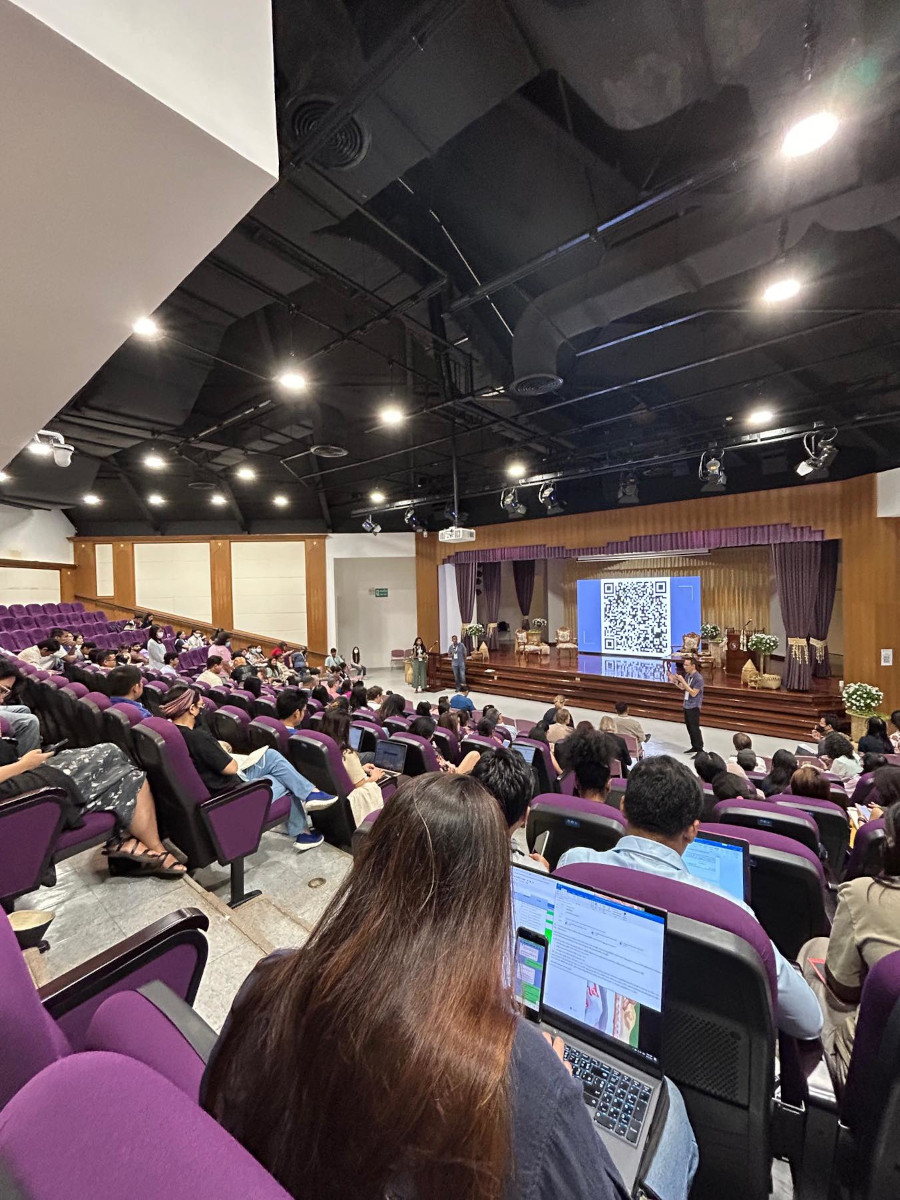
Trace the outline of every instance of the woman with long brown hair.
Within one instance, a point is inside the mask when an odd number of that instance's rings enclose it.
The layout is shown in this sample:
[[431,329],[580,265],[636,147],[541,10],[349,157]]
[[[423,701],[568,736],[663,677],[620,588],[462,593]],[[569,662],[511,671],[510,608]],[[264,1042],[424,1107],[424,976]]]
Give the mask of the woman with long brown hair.
[[627,1194],[584,1106],[580,1088],[561,1064],[562,1042],[551,1047],[532,1025],[517,1017],[506,975],[511,956],[509,835],[498,804],[480,783],[465,777],[427,774],[405,784],[386,805],[347,878],[303,948],[272,956],[257,968],[240,993],[208,1066],[202,1103],[293,1195],[328,1200],[452,1197],[456,1200],[549,1199],[623,1200]]

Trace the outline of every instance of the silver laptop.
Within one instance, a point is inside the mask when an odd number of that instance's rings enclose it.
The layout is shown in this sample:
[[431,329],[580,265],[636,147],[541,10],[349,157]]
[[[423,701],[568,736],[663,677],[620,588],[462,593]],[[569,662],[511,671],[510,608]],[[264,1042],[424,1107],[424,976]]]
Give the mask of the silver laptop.
[[598,1132],[629,1191],[633,1193],[657,1115],[664,1121],[666,1104],[661,1061],[662,1014],[664,993],[666,913],[560,880],[515,864],[512,868],[514,927],[536,932],[548,941],[542,978],[530,978],[531,989],[541,995],[540,1025],[563,1038],[574,1078],[582,1080],[585,1101]]
[[683,855],[683,862],[692,874],[723,889],[736,899],[746,903],[750,901],[750,848],[747,842],[733,837],[701,831],[693,842],[688,846]]
[[374,766],[382,770],[388,778],[394,778],[404,773],[407,752],[407,748],[403,743],[386,740],[379,740],[376,746],[374,762]]
[[514,743],[510,748],[521,756],[528,765],[533,765],[535,754],[537,748],[532,745],[525,745]]
[[358,750],[360,745],[363,730],[357,726],[351,725],[349,732],[349,745],[354,750]]

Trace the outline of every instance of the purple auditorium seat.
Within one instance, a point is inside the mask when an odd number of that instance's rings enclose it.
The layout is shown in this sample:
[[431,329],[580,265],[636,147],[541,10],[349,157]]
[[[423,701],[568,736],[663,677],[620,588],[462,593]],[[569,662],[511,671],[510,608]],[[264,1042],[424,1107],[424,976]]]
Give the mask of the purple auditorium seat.
[[535,747],[532,766],[535,777],[535,794],[546,794],[559,792],[559,780],[553,765],[553,761],[549,744],[536,739],[518,736],[513,744],[513,750],[517,746],[528,746]]
[[113,995],[154,982],[162,982],[189,1005],[194,1001],[208,956],[208,944],[204,932],[210,924],[207,916],[196,909],[176,911],[42,987],[36,990],[7,916],[0,915],[0,1108],[46,1065],[84,1049],[87,1031],[97,1010]]
[[[433,742],[443,757],[452,764],[456,765],[460,762],[459,743],[456,735],[450,730],[439,727],[434,730]],[[361,722],[354,722],[354,724],[364,724]]]
[[556,867],[560,857],[572,847],[581,846],[600,851],[611,849],[625,833],[626,820],[618,810],[604,803],[568,795],[550,793],[535,796],[532,802],[527,825],[526,835],[529,846],[534,848],[535,840],[544,833],[550,833],[543,854],[553,871]]
[[360,741],[358,749],[360,753],[374,753],[377,746],[378,741],[386,740],[388,736],[387,732],[376,722],[370,719],[352,720],[352,726],[360,730]]
[[274,699],[264,694],[258,698],[254,698],[254,702],[252,706],[252,716],[257,717],[264,716],[277,719],[277,708]]
[[390,741],[402,743],[407,747],[407,751],[404,771],[406,775],[413,776],[440,771],[440,766],[435,748],[428,740],[422,737],[404,731],[391,735]]
[[254,714],[254,706],[256,699],[252,692],[236,687],[230,692],[229,703],[234,706],[244,709],[251,718]]
[[761,924],[781,953],[790,960],[796,960],[800,948],[812,937],[829,935],[831,925],[826,912],[827,883],[822,863],[814,852],[793,838],[757,829],[705,822],[701,827],[701,834],[724,835],[746,841],[750,848],[750,905]]
[[320,701],[319,701],[311,697],[308,699],[307,706],[309,712],[322,712],[323,706]]
[[214,860],[231,868],[231,907],[236,907],[260,892],[246,893],[244,887],[244,857],[257,851],[263,830],[285,820],[291,807],[288,796],[272,803],[272,789],[268,782],[240,783],[234,788],[211,796],[197,773],[178,727],[166,720],[154,717],[146,719],[134,728],[134,748],[139,762],[147,772],[155,798],[161,834],[170,838],[187,855],[190,869],[207,866]]
[[404,732],[408,729],[411,722],[409,718],[404,716],[386,718],[384,722],[384,726],[390,736],[395,733]]
[[863,876],[875,877],[882,870],[885,834],[884,819],[880,818],[863,825],[857,832],[843,878],[848,880]]
[[106,740],[116,745],[131,758],[135,760],[135,751],[133,731],[141,719],[141,713],[134,705],[123,703],[109,705],[102,713],[103,730]]
[[355,824],[349,800],[353,785],[344,766],[341,753],[333,739],[313,729],[296,731],[288,740],[288,757],[295,768],[319,790],[339,797],[339,803],[311,815],[316,829],[336,845],[349,849]]
[[230,690],[222,685],[218,685],[211,688],[209,692],[210,697],[214,700],[218,706],[231,704],[231,694]]
[[142,700],[146,707],[155,708],[164,703],[169,689],[167,683],[157,680],[145,682],[144,693]]
[[237,753],[245,753],[250,749],[249,734],[249,728],[251,721],[250,715],[243,709],[228,703],[219,707],[212,715],[211,725],[217,739],[228,742]]
[[757,921],[737,905],[682,882],[626,868],[596,864],[574,864],[556,871],[554,877],[665,910],[668,914],[666,946],[667,989],[663,1014],[664,1071],[680,1088],[699,1147],[700,1165],[691,1194],[699,1200],[768,1200],[772,1154],[771,1140],[774,1100],[776,966],[771,942]]
[[31,1081],[0,1116],[0,1155],[31,1200],[91,1200],[95,1197],[129,1197],[133,1200],[235,1200],[246,1197],[255,1200],[290,1200],[287,1193],[229,1133],[178,1088],[147,1066],[118,1054],[88,1052],[51,1065]]
[[80,717],[80,725],[84,735],[84,745],[95,745],[103,741],[105,737],[103,718],[103,713],[109,706],[109,698],[103,694],[95,691],[90,691],[80,697],[78,706]]
[[768,802],[784,807],[792,808],[808,814],[816,823],[819,833],[820,841],[827,851],[829,864],[835,875],[839,876],[844,869],[849,848],[850,828],[849,819],[845,809],[832,801],[795,795],[791,793],[773,795]]
[[571,796],[578,796],[577,779],[573,771],[570,770],[563,773],[559,779],[559,788],[560,794]]
[[313,729],[317,729],[320,727],[325,715],[324,711],[321,711],[308,714],[304,722],[304,727]]
[[[720,801],[712,808],[715,822],[765,830],[794,838],[817,854],[820,841],[818,828],[812,817],[798,808],[784,805],[776,805],[768,801],[754,801],[741,799]],[[734,836],[741,837],[738,832]]]
[[8,610],[11,616],[20,618],[27,615],[27,611],[24,605],[18,604],[11,604]]
[[383,809],[378,809],[366,815],[354,831],[351,841],[351,848],[353,856],[357,856],[365,843],[371,831],[375,821]]
[[275,717],[265,716],[256,716],[249,724],[247,730],[249,744],[251,751],[264,747],[270,747],[279,751],[287,758],[287,745],[290,732],[287,727]]
[[43,605],[36,603],[30,603],[25,606],[27,614],[35,616],[44,616],[44,610]]
[[479,755],[484,753],[489,750],[496,749],[500,744],[499,740],[475,733],[467,733],[460,739],[460,754],[462,759],[471,751],[477,751]]
[[0,616],[5,617],[8,615],[8,608],[6,605],[0,604]]

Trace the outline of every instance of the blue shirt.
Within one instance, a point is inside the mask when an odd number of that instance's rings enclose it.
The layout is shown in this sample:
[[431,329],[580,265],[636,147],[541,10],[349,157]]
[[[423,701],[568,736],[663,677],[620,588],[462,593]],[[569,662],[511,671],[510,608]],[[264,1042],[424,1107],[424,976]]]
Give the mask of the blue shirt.
[[[600,852],[584,847],[576,847],[563,854],[558,863],[559,867],[585,862],[592,862],[638,870],[675,880],[709,892],[739,906],[756,920],[752,909],[723,890],[692,874],[686,867],[680,854],[672,848],[652,840],[633,835],[625,835],[612,850]],[[823,1026],[823,1016],[818,1000],[799,972],[772,945],[777,975],[778,1028],[790,1036],[806,1039],[817,1038]]]
[[110,704],[117,705],[126,704],[131,705],[138,709],[142,717],[150,717],[154,714],[139,701],[134,699],[130,699],[125,697],[110,697]]
[[464,696],[460,694],[455,694],[450,700],[450,708],[470,712],[475,711],[475,706],[468,696]]
[[685,682],[692,688],[699,689],[696,695],[692,696],[689,692],[685,691],[684,696],[684,708],[701,708],[703,700],[704,682],[702,675],[698,672],[694,672],[689,676],[685,676]]

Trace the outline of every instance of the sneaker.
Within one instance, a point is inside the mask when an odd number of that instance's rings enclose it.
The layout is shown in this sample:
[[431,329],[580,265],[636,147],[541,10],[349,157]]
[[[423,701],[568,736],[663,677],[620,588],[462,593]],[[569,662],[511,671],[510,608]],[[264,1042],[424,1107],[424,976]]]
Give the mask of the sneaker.
[[312,791],[304,801],[303,804],[307,811],[320,811],[328,808],[337,802],[339,797],[319,791]]
[[297,851],[304,852],[320,845],[325,841],[322,834],[311,831],[296,836],[294,844]]

